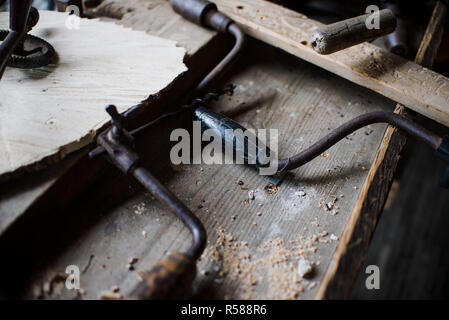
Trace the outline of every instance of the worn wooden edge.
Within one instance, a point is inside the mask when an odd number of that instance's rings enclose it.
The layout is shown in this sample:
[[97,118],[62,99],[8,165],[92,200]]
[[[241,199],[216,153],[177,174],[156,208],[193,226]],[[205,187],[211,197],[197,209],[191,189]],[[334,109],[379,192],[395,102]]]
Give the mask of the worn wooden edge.
[[[240,24],[247,34],[325,69],[359,85],[379,93],[429,118],[449,127],[449,79],[439,74],[370,43],[363,43],[330,55],[320,55],[313,50],[309,42],[312,32],[322,24],[299,13],[264,0],[249,0],[242,2],[235,0],[216,0],[219,9]],[[416,83],[422,83],[419,87]]]
[[[392,126],[388,127],[355,205],[332,258],[322,280],[315,296],[316,299],[335,299],[348,297],[362,265],[369,247],[370,242],[385,204],[392,183],[395,170],[400,158],[400,154],[406,142],[406,136]],[[415,59],[416,63],[430,68],[432,66],[442,38],[447,7],[439,0],[435,6]],[[406,115],[406,108],[398,103],[394,112],[402,115]]]

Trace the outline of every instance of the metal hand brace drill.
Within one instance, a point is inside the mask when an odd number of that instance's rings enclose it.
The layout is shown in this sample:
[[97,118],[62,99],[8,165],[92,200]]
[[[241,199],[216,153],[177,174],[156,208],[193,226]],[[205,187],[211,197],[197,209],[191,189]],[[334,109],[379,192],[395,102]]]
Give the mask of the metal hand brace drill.
[[42,39],[28,34],[37,23],[39,19],[39,14],[38,10],[31,6],[32,0],[10,0],[10,30],[0,30],[0,41],[2,41],[0,45],[0,80],[5,70],[6,66],[28,69],[42,67],[51,63],[52,59],[55,54],[55,50],[49,43]]
[[[226,129],[245,129],[241,125],[229,118],[206,108],[205,104],[209,101],[216,98],[221,94],[213,93],[204,94],[218,77],[237,59],[245,44],[245,36],[237,24],[217,10],[216,4],[203,0],[171,0],[172,8],[189,20],[206,27],[211,27],[219,32],[228,33],[234,36],[236,40],[234,47],[226,57],[201,82],[189,97],[204,97],[191,100],[191,104],[183,106],[177,111],[165,114],[149,123],[128,133],[124,126],[124,121],[131,116],[132,112],[119,115],[113,105],[109,106],[105,109],[111,116],[113,126],[98,137],[98,147],[89,154],[93,158],[106,153],[113,163],[125,173],[133,175],[140,182],[160,201],[169,207],[174,214],[178,216],[191,232],[192,236],[192,243],[189,249],[182,253],[178,252],[170,254],[155,265],[152,270],[143,273],[143,279],[131,293],[129,297],[139,299],[151,299],[178,298],[184,296],[188,292],[196,273],[196,261],[204,249],[206,241],[206,232],[201,222],[189,209],[146,170],[140,165],[138,156],[132,149],[134,138],[149,128],[155,126],[169,117],[173,117],[188,112],[192,112],[195,119],[202,121],[202,128],[217,130],[226,142],[231,143],[234,149],[238,147],[239,142],[234,136],[230,139],[224,133]],[[384,122],[394,126],[425,142],[435,150],[440,157],[449,161],[449,138],[442,138],[417,124],[394,113],[382,112],[373,112],[358,117],[339,127],[304,151],[294,156],[276,161],[277,174],[292,170],[305,164],[351,133],[369,124]],[[442,179],[442,185],[449,187],[449,167]],[[248,155],[245,151],[245,163],[248,163]],[[256,160],[256,167],[261,165]],[[244,145],[246,151],[249,146]]]

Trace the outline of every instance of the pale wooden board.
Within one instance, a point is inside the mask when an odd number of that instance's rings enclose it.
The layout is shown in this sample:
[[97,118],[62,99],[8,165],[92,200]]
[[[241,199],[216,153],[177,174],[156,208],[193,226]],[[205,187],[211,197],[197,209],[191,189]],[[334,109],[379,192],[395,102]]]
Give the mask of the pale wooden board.
[[[23,167],[33,165],[47,158],[55,160],[90,143],[96,135],[96,130],[102,127],[110,118],[103,109],[108,104],[115,104],[121,112],[168,87],[174,79],[186,70],[183,60],[185,55],[185,49],[177,46],[175,41],[160,38],[114,24],[93,20],[81,19],[80,29],[67,29],[65,23],[69,16],[63,13],[41,11],[39,24],[31,33],[45,39],[53,45],[58,55],[55,63],[36,70],[7,69],[0,83],[0,143],[0,175],[10,173]],[[0,25],[5,26],[8,22],[8,13],[0,13]]]
[[[117,23],[136,30],[141,30],[153,35],[176,41],[182,47],[186,48],[189,63],[191,57],[204,56],[204,53],[199,53],[200,49],[214,45],[211,40],[215,38],[216,34],[209,30],[197,26],[187,21],[178,15],[174,14],[169,4],[164,0],[153,0],[150,5],[141,2],[139,10],[133,11],[136,6],[136,0],[132,1],[115,2],[113,8],[104,1],[104,5],[114,12],[123,10],[124,14],[123,20],[113,20]],[[60,163],[43,170],[37,171],[31,176],[25,175],[12,181],[13,185],[7,181],[0,188],[0,234],[2,234],[22,217],[36,201],[44,196],[55,184],[76,162],[73,158],[80,159],[82,150],[72,157],[68,157]],[[161,96],[180,96],[179,89],[169,87]],[[196,67],[195,72],[204,72],[208,68],[202,59],[202,65]],[[164,105],[158,106],[159,97],[154,97],[154,103],[148,107],[163,109]],[[105,14],[104,6],[96,14],[103,19]],[[216,56],[208,54],[208,59]],[[186,75],[191,71],[187,70]]]
[[[266,179],[247,167],[239,165],[207,166],[193,165],[177,170],[170,169],[166,146],[172,127],[167,125],[150,132],[142,144],[149,155],[144,164],[187,204],[204,222],[209,236],[208,251],[217,241],[217,230],[222,227],[239,241],[248,241],[248,252],[256,259],[265,254],[259,250],[266,241],[280,237],[287,243],[292,240],[324,231],[341,236],[385,131],[385,125],[374,125],[369,136],[362,130],[331,148],[328,158],[318,158],[289,175],[275,195],[267,195],[262,191],[267,183]],[[231,112],[241,106],[254,107],[235,118],[249,128],[280,128],[280,156],[290,155],[301,150],[329,131],[353,117],[372,110],[391,110],[391,101],[296,58],[264,45],[252,42],[242,64],[235,67],[228,80],[238,86],[233,97],[225,97],[212,107],[216,110]],[[116,170],[117,178],[110,174],[85,193],[70,210],[65,212],[67,223],[74,228],[73,219],[85,221],[83,217],[93,217],[88,229],[80,227],[79,233],[69,239],[63,250],[53,256],[33,279],[30,288],[38,286],[52,278],[55,273],[62,272],[68,264],[77,264],[82,270],[93,255],[90,266],[81,277],[81,287],[86,290],[85,299],[97,299],[100,292],[118,284],[125,295],[140,280],[135,272],[127,270],[126,263],[130,257],[138,257],[137,269],[149,268],[166,252],[188,247],[190,235],[180,222],[163,206],[144,192],[140,192],[129,200],[109,210],[102,203],[116,197],[118,184],[125,190],[129,189],[125,178]],[[196,295],[203,298],[285,298],[285,292],[273,292],[274,280],[267,276],[249,288],[241,278],[234,279],[230,274],[220,278],[215,270],[216,263],[207,259],[199,263],[199,270],[208,270],[210,275],[200,274],[195,284]],[[307,257],[312,261],[320,261],[313,279],[301,281],[296,287],[307,287],[299,298],[313,298],[318,287],[307,289],[310,284],[321,280],[330,262],[338,241],[316,244],[318,250]],[[335,216],[319,207],[319,202],[330,202],[335,194],[338,198],[339,214]],[[249,194],[236,183],[241,179],[247,188],[259,190],[255,200],[249,204],[244,203]],[[60,224],[58,229],[52,229],[53,241],[65,236],[66,224]],[[295,277],[298,256],[291,258],[294,268],[281,277]],[[51,298],[69,298],[75,295],[63,289],[61,295],[56,294]],[[294,194],[303,189],[307,195],[304,199]],[[146,231],[147,237],[142,237],[142,231]],[[260,210],[263,216],[255,215]]]
[[320,55],[311,48],[309,41],[312,32],[321,24],[303,15],[264,0],[216,0],[218,7],[241,25],[249,35],[275,46],[351,81],[380,93],[385,96],[404,105],[413,110],[447,126],[449,125],[449,79],[439,74],[369,43],[364,43],[330,55]]

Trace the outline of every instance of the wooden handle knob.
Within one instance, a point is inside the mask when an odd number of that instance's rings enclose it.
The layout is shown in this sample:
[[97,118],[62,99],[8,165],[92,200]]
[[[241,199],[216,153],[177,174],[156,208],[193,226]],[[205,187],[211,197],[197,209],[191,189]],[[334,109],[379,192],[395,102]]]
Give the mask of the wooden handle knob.
[[141,273],[143,279],[130,294],[130,299],[154,299],[158,300],[175,299],[183,298],[191,288],[191,286],[196,274],[196,264],[194,259],[182,253],[176,252],[163,258],[149,271]]
[[341,21],[321,27],[313,32],[310,41],[314,50],[320,54],[330,54],[358,44],[366,41],[370,41],[390,33],[394,31],[396,27],[396,18],[392,11],[387,9],[379,10],[379,28],[375,27],[368,29],[366,22],[372,14],[367,14]]

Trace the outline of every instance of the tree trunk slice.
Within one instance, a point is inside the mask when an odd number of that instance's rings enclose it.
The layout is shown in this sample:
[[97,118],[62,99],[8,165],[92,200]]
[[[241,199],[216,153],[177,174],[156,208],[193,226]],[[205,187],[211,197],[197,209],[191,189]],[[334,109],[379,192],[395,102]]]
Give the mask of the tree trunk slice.
[[[43,167],[58,160],[93,141],[97,131],[110,120],[104,108],[108,104],[115,104],[121,112],[157,94],[171,84],[173,80],[187,69],[184,64],[185,48],[177,47],[175,41],[163,39],[111,23],[94,20],[81,19],[79,29],[68,29],[65,22],[75,17],[60,13],[41,10],[39,23],[31,33],[44,39],[53,45],[57,53],[54,63],[42,68],[31,70],[7,68],[0,85],[0,154],[0,181],[19,171]],[[9,17],[7,13],[0,13],[0,26],[7,26]]]

